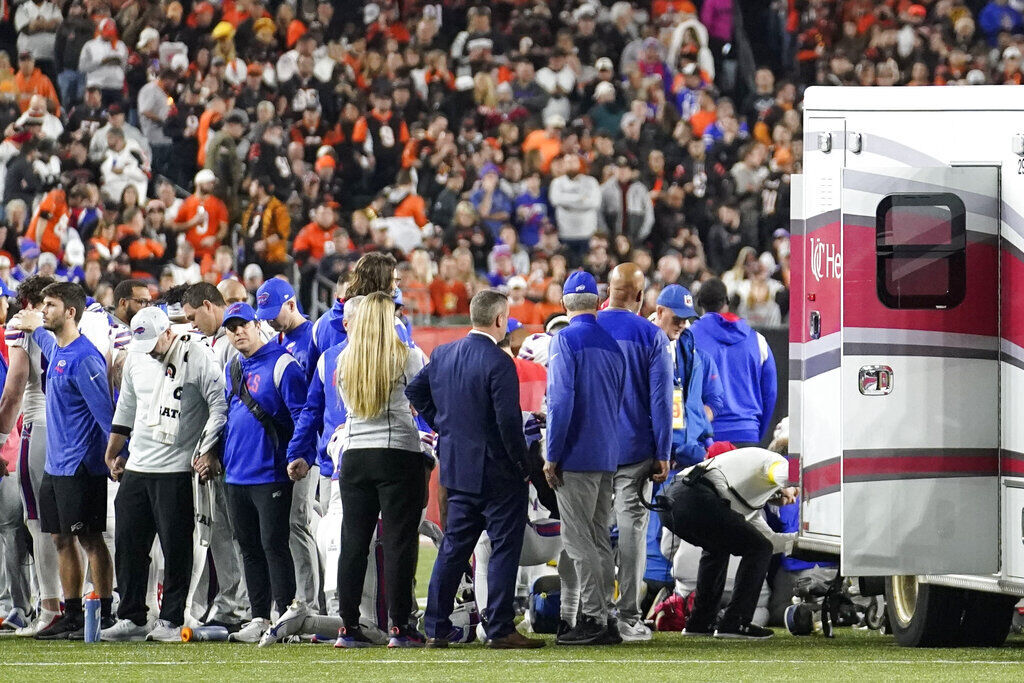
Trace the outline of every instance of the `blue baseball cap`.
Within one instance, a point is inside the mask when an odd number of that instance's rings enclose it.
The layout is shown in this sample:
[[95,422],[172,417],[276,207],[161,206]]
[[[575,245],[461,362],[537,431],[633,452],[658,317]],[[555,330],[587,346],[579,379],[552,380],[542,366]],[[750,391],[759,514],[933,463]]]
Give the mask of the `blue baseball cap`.
[[572,294],[589,294],[598,295],[597,283],[593,275],[585,271],[577,271],[570,274],[566,280],[563,287],[563,295]]
[[511,333],[516,330],[522,327],[523,325],[520,321],[513,317],[509,317],[507,325],[507,333]]
[[22,239],[20,247],[21,257],[30,259],[39,257],[40,253],[39,246],[33,240],[27,239]]
[[229,306],[225,311],[224,316],[222,321],[222,325],[226,325],[231,319],[239,319],[248,322],[257,321],[256,311],[248,303],[238,302]]
[[257,307],[256,316],[261,320],[272,320],[276,318],[286,302],[295,298],[295,291],[289,283],[281,278],[274,277],[269,279],[260,286],[256,294]]
[[690,291],[680,285],[673,284],[664,288],[657,298],[657,305],[669,308],[677,316],[688,319],[698,317],[693,305],[693,297]]

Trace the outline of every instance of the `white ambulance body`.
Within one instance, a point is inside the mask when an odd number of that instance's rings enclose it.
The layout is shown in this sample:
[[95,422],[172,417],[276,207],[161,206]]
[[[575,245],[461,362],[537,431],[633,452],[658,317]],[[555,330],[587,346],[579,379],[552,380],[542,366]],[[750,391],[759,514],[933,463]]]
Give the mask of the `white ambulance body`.
[[907,645],[995,644],[1005,638],[1014,601],[1024,594],[1024,97],[1024,87],[809,88],[804,100],[804,168],[793,180],[792,277],[790,347],[791,457],[799,470],[802,492],[799,548],[839,555],[844,576],[884,577],[891,625],[899,643]]

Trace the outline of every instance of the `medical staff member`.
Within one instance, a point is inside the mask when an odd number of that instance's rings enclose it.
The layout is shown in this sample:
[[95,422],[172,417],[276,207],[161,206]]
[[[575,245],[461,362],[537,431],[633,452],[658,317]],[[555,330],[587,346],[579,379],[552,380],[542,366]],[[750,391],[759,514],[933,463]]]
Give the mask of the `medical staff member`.
[[255,311],[247,303],[235,303],[225,309],[223,321],[229,342],[240,354],[227,365],[225,374],[228,415],[223,454],[227,496],[234,524],[235,538],[241,549],[252,620],[229,638],[235,641],[268,644],[264,636],[270,627],[271,597],[283,618],[296,618],[307,610],[303,602],[292,604],[296,588],[293,559],[289,548],[290,516],[293,481],[305,477],[309,468],[308,462],[300,457],[288,463],[286,449],[294,421],[299,416],[306,394],[304,374],[296,360],[276,341],[263,342]]
[[[574,624],[562,623],[557,643],[569,645],[611,644],[622,642],[617,626],[609,623],[609,610],[614,584],[614,564],[609,531],[613,522],[613,478],[618,467],[619,447],[616,435],[625,383],[626,361],[616,341],[597,322],[598,293],[596,280],[588,273],[579,270],[568,277],[563,287],[562,303],[570,317],[570,324],[553,337],[549,348],[548,377],[547,454],[544,469],[545,478],[556,493],[561,520],[562,541],[579,579],[582,610]],[[562,617],[569,616],[563,606]]]

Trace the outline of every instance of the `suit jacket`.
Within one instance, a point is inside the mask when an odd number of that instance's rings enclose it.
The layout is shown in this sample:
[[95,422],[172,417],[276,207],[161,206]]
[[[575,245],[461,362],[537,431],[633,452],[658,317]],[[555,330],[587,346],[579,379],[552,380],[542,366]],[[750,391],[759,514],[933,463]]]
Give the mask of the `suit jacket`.
[[439,436],[440,483],[447,488],[472,494],[516,484],[522,485],[527,473],[527,448],[520,409],[519,384],[513,360],[485,336],[471,333],[464,338],[441,346],[434,350],[429,362],[408,385],[406,394],[412,404]]

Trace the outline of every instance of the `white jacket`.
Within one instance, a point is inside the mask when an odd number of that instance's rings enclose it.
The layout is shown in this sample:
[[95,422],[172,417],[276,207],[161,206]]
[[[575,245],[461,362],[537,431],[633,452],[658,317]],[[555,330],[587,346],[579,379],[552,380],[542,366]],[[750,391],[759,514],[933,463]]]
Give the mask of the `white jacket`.
[[563,239],[588,239],[597,231],[599,224],[599,212],[602,202],[600,185],[594,177],[581,173],[574,178],[564,175],[554,178],[549,188],[549,201],[555,208],[555,217],[559,235]]
[[145,198],[149,179],[148,174],[143,167],[145,157],[140,148],[131,141],[126,141],[125,147],[119,152],[108,148],[100,167],[104,193],[112,199],[119,199],[125,188],[130,184],[135,184],[140,200]]
[[[115,48],[108,40],[98,37],[86,42],[82,49],[79,62],[79,71],[85,73],[87,85],[96,85],[103,89],[119,89],[124,87],[125,81],[125,68],[128,57],[128,49],[123,40],[117,40]],[[120,58],[119,64],[103,64],[104,60],[112,56]]]

